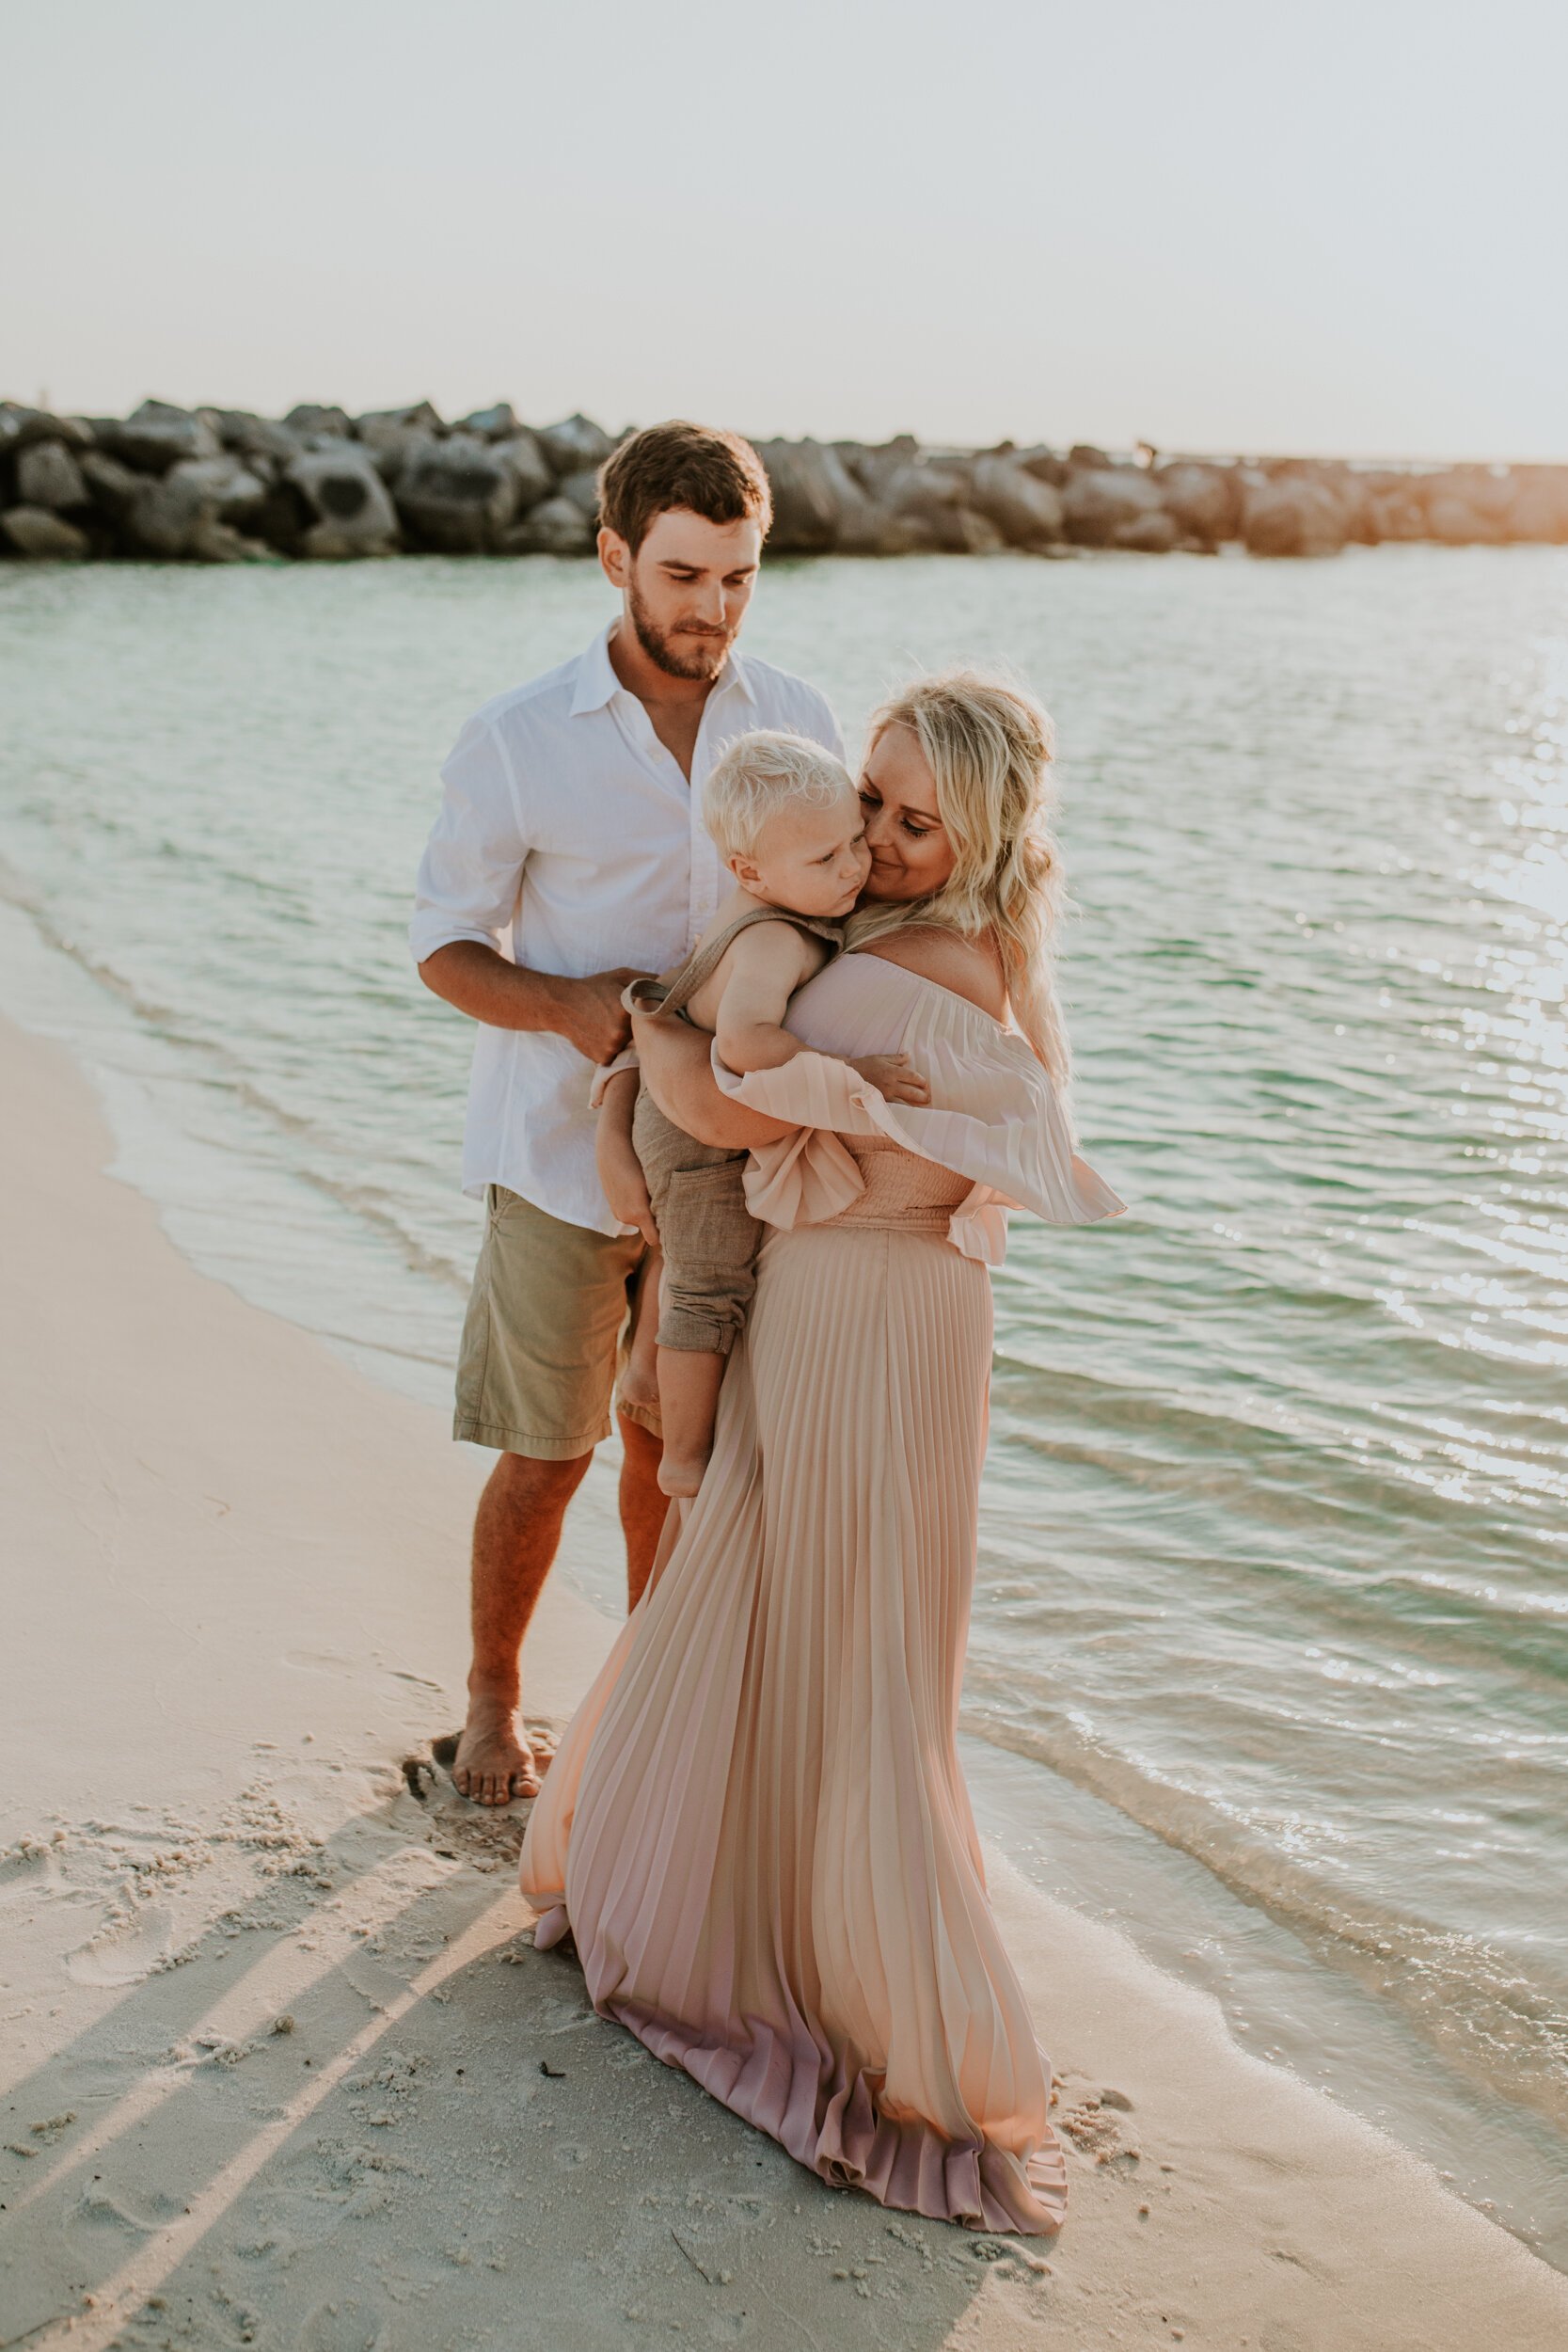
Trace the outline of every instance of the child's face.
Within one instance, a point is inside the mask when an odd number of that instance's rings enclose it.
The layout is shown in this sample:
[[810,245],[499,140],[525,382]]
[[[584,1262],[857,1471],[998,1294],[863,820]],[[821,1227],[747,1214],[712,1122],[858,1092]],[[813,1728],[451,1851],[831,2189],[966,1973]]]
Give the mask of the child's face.
[[864,838],[864,818],[857,795],[848,791],[828,807],[804,804],[779,812],[766,827],[753,857],[732,857],[730,866],[741,886],[762,902],[821,919],[837,919],[848,914],[866,882],[871,861]]

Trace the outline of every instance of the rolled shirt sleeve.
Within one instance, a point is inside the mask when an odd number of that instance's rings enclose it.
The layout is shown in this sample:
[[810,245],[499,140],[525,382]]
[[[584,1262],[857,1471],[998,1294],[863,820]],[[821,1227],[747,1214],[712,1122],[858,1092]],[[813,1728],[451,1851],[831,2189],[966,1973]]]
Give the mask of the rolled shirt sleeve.
[[482,715],[468,722],[442,771],[443,801],[420,865],[409,940],[414,961],[420,964],[440,948],[458,940],[472,940],[507,953],[529,849],[515,784],[506,754],[492,723]]

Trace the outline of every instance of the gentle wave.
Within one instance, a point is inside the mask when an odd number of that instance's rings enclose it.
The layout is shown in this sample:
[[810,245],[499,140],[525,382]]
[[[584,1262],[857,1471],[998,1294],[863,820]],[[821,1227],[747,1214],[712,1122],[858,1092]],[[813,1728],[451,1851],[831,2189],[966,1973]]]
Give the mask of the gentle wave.
[[1370,1991],[1397,2005],[1455,2069],[1483,2090],[1503,2094],[1568,2130],[1568,1975],[1553,1986],[1530,1978],[1496,1945],[1418,1920],[1394,1904],[1379,1905],[1321,1873],[1296,1865],[1288,1852],[1192,1791],[1180,1788],[1064,1724],[1049,1729],[1004,1721],[974,1701],[985,1681],[972,1674],[961,1725],[973,1736],[1046,1766],[1097,1795],[1208,1868],[1229,1888],[1308,1938],[1321,1958],[1355,1975]]

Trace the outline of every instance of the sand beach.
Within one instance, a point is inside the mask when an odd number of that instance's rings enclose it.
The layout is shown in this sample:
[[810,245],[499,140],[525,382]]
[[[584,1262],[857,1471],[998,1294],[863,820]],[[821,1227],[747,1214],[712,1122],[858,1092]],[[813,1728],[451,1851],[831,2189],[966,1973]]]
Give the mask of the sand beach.
[[[513,1870],[525,1808],[485,1817],[413,1762],[454,1719],[464,1661],[463,1551],[484,1457],[450,1445],[440,1414],[377,1387],[309,1336],[195,1272],[162,1233],[150,1203],[107,1172],[113,1143],[85,1078],[56,1044],[0,1029],[6,1095],[3,1445],[12,1732],[0,1897],[6,2041],[0,2343],[83,2346],[276,2344],[336,2352],[534,2344],[590,2348],[669,2342],[1022,2346],[1206,2344],[1264,2352],[1434,2352],[1497,2341],[1542,2352],[1568,2338],[1568,2284],[1379,2134],[1233,2043],[1211,2003],[988,1855],[995,1903],[1059,2078],[1056,2113],[1069,2150],[1070,2219],[1057,2242],[985,2237],[897,2215],[819,2183],[587,2008],[572,1959],[534,1953]],[[525,1657],[527,1711],[561,1722],[611,1639],[613,1624],[555,1580]],[[610,1548],[609,1482],[597,1470],[567,1543]]]

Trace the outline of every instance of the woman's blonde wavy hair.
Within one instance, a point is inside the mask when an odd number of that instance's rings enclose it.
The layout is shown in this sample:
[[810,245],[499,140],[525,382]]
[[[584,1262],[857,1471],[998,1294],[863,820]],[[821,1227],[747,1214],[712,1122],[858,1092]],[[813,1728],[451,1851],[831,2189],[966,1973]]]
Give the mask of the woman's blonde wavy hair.
[[1065,1098],[1070,1079],[1070,1051],[1054,988],[1055,931],[1068,908],[1059,849],[1049,828],[1053,731],[1048,713],[1029,692],[1002,675],[957,668],[911,683],[884,702],[870,721],[868,753],[890,726],[905,725],[915,735],[935,779],[938,813],[957,854],[953,873],[942,889],[922,901],[864,907],[852,918],[848,945],[859,948],[910,923],[944,927],[973,940],[990,932],[1002,955],[1013,1019]]

